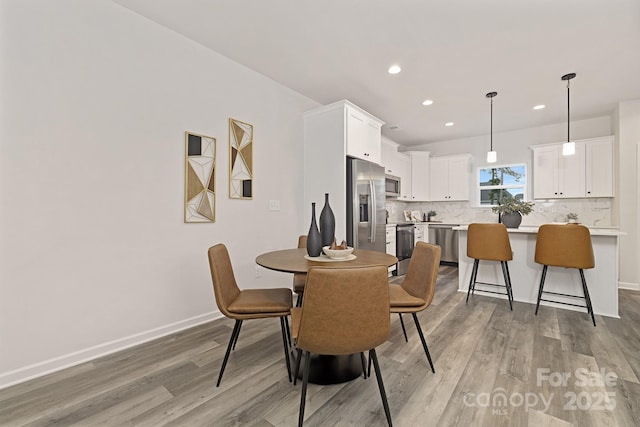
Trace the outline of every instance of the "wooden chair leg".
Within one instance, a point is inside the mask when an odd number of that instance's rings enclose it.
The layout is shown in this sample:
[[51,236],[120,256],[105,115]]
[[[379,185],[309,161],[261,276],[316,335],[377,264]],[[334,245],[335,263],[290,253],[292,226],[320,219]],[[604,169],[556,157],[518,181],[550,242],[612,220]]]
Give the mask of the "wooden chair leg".
[[216,385],[216,387],[219,387],[232,347],[237,339],[237,335],[239,334],[240,328],[242,321],[237,319],[235,322],[233,330],[227,348]]
[[299,414],[298,426],[302,427],[303,424],[305,407],[307,386],[308,384],[308,380],[310,368],[310,353],[307,351],[305,351],[305,365],[303,371],[303,383],[302,385],[301,396]]
[[388,424],[390,427],[392,426],[392,422],[386,394],[385,391],[381,373],[375,349],[371,349],[369,352],[369,358],[373,360],[374,367],[378,384],[383,405]]
[[537,315],[542,295],[543,291],[543,288],[547,271],[548,267],[547,265],[544,265],[543,268],[539,289],[536,306],[535,315]]
[[291,373],[291,369],[289,355],[289,348],[288,344],[286,326],[285,328],[286,320],[286,316],[281,316],[280,318],[282,337],[285,356],[287,370],[289,382],[292,382]]
[[403,332],[405,340],[405,342],[408,342],[407,334],[406,331],[402,316],[402,314],[400,313],[398,313],[400,320],[401,325]]
[[435,369],[429,352],[428,347],[421,328],[419,323],[418,318],[416,313],[412,313],[414,321],[415,324],[419,334],[422,344],[428,360],[433,373],[435,373]]
[[596,323],[593,310],[591,301],[587,286],[586,281],[584,274],[583,269],[579,269],[579,271],[583,288],[584,295],[587,307],[588,312],[591,316],[594,327],[596,326]]

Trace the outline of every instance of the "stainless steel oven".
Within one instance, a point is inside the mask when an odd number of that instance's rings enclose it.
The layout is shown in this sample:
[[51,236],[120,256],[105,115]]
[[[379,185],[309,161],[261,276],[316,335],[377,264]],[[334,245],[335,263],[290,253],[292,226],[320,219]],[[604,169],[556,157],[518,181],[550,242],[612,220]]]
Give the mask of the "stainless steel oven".
[[403,275],[407,273],[408,266],[414,247],[414,224],[410,223],[405,224],[398,224],[396,228],[396,256],[399,260],[397,264],[396,275]]

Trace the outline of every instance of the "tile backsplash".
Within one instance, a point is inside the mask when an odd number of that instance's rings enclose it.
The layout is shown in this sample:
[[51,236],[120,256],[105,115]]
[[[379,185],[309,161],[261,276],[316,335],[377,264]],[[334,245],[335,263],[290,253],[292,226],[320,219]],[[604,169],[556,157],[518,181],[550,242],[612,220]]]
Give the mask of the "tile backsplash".
[[[523,217],[522,225],[537,225],[554,222],[567,222],[567,213],[577,213],[579,222],[589,227],[598,226],[608,227],[612,225],[611,219],[612,199],[608,198],[595,198],[591,199],[537,200],[532,213]],[[424,213],[433,210],[438,214],[431,219],[441,221],[445,223],[466,224],[474,222],[497,222],[499,216],[486,207],[473,206],[468,202],[414,202],[408,203],[387,199],[386,208],[389,213],[389,222],[404,222],[404,210],[418,210]]]

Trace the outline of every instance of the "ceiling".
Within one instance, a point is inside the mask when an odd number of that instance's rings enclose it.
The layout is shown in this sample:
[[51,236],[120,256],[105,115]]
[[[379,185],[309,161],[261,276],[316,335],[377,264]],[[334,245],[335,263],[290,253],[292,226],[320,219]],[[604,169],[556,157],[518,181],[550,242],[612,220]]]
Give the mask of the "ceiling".
[[[494,91],[493,133],[557,123],[567,123],[567,88],[560,76],[573,72],[578,76],[571,81],[571,121],[612,114],[619,100],[640,99],[640,0],[246,0],[224,1],[185,0],[113,0],[119,4],[183,35],[322,104],[347,99],[386,122],[382,134],[406,146],[488,134],[490,123],[490,101],[484,94]],[[397,75],[387,74],[391,64],[399,64],[403,70]],[[421,104],[426,98],[434,101],[429,107]],[[532,110],[537,104],[546,104],[546,109]],[[455,126],[445,127],[445,122],[454,122]]]

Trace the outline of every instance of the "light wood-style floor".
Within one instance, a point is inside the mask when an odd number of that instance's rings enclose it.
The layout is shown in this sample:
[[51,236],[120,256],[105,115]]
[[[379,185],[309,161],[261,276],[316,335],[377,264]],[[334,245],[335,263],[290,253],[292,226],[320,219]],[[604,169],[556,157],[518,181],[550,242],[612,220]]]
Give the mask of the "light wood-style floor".
[[[640,414],[640,292],[620,291],[620,319],[597,317],[598,327],[593,327],[586,313],[543,307],[534,317],[534,306],[516,302],[511,312],[506,301],[477,295],[466,305],[465,294],[457,292],[457,268],[442,266],[434,303],[419,316],[435,363],[436,373],[431,372],[410,316],[405,317],[410,343],[405,343],[397,316],[392,317],[392,336],[378,350],[394,426],[638,426]],[[233,322],[225,318],[0,391],[0,426],[96,426],[154,426],[173,425],[196,426],[295,426],[297,421],[301,383],[294,387],[287,379],[278,319],[245,321],[236,349],[230,359],[220,388],[214,386]],[[305,426],[386,426],[375,377],[332,386],[309,385]],[[606,383],[599,381],[603,369]]]

